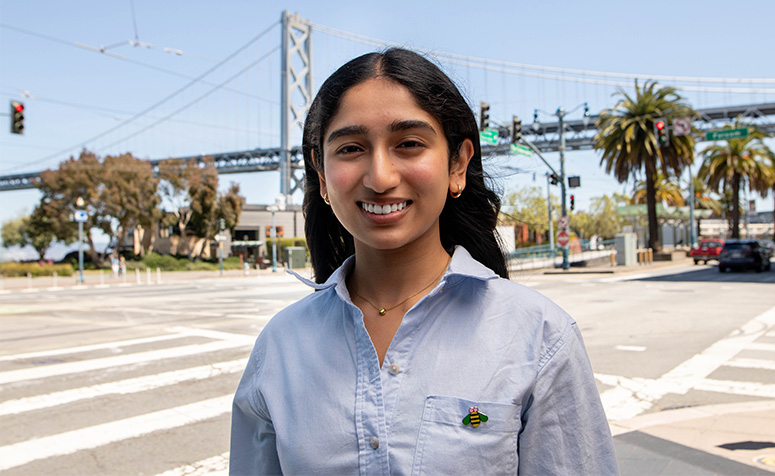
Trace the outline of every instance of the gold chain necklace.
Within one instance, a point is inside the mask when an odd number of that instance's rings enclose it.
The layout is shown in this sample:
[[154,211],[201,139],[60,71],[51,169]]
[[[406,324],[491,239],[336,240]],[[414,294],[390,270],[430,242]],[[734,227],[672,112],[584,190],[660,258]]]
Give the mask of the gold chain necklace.
[[440,274],[436,277],[431,282],[421,289],[415,293],[405,299],[396,305],[389,308],[381,307],[377,306],[367,299],[359,294],[354,290],[352,291],[356,296],[370,305],[376,310],[377,310],[380,316],[384,316],[387,312],[396,308],[402,305],[412,298],[416,296],[429,287],[438,281],[443,275],[449,265],[451,258],[450,258]]

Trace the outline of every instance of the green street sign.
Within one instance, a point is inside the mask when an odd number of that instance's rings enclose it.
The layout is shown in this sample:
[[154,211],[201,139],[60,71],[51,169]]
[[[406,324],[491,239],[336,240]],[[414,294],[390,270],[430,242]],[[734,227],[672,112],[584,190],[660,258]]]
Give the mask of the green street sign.
[[498,131],[494,129],[488,129],[483,130],[479,132],[480,140],[481,143],[485,143],[493,145],[497,145],[498,141]]
[[718,140],[745,138],[749,135],[749,131],[747,127],[745,128],[730,129],[715,131],[707,132],[705,135],[705,140],[709,141]]
[[517,144],[512,144],[511,143],[510,148],[511,153],[528,157],[532,157],[532,150],[528,147],[523,145]]

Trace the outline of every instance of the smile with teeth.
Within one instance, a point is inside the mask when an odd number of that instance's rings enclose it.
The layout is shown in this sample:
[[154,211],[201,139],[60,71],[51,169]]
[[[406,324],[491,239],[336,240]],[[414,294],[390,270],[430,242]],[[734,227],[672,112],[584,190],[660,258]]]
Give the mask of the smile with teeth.
[[398,203],[381,205],[363,202],[360,203],[361,208],[370,213],[373,213],[379,215],[383,215],[391,213],[399,210],[403,210],[407,205],[407,201]]

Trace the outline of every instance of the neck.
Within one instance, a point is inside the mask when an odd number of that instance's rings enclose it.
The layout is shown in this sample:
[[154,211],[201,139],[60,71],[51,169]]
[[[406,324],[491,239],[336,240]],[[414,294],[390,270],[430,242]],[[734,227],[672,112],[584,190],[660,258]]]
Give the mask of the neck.
[[450,257],[439,242],[436,246],[431,246],[424,249],[419,248],[391,250],[358,249],[356,244],[356,260],[354,269],[348,280],[348,287],[367,299],[379,307],[389,307],[400,302],[425,287],[430,288],[437,283],[431,281],[439,277],[447,265]]

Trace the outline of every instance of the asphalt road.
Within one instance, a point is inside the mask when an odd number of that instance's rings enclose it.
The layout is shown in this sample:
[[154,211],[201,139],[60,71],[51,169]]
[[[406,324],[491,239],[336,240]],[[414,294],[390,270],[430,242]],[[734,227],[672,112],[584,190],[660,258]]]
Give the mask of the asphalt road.
[[[154,285],[121,285],[2,291],[0,295],[0,441],[0,475],[62,474],[163,475],[226,474],[231,399],[256,335],[276,311],[311,291],[290,275],[266,273],[258,276],[202,279]],[[620,274],[546,275],[537,270],[514,275],[513,279],[554,299],[580,323],[609,419],[613,422],[667,409],[688,406],[775,399],[775,272],[719,273],[715,265],[690,265]]]

